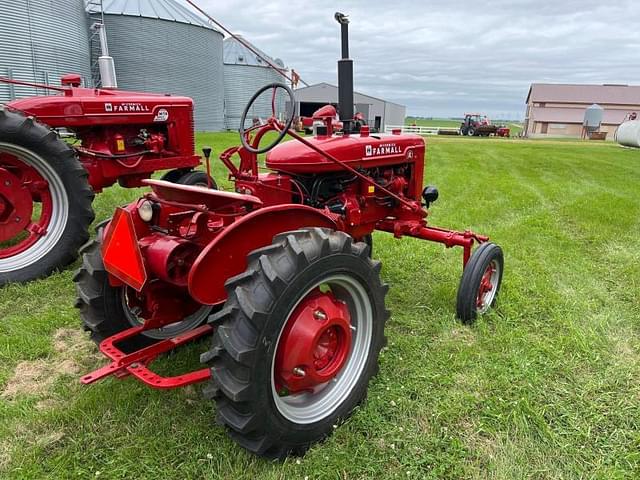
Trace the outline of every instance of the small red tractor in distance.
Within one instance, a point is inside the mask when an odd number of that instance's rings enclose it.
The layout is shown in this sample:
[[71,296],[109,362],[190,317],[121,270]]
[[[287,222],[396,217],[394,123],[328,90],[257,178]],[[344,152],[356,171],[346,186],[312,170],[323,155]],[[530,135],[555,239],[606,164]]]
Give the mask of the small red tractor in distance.
[[[378,355],[385,344],[384,327],[390,313],[384,305],[388,287],[380,280],[381,262],[371,259],[373,230],[388,232],[398,238],[406,236],[462,247],[464,268],[457,297],[457,315],[468,323],[492,306],[500,287],[503,270],[503,252],[485,236],[427,226],[425,208],[439,196],[435,187],[422,188],[425,142],[421,136],[400,134],[372,135],[364,125],[358,134],[350,133],[353,120],[352,60],[348,59],[348,19],[337,12],[342,31],[342,58],[338,67],[343,134],[332,132],[336,109],[328,104],[313,116],[325,119],[313,138],[305,138],[292,131],[294,94],[287,86],[275,83],[261,88],[247,104],[240,123],[240,146],[230,148],[219,155],[235,184],[235,193],[153,180],[144,181],[152,190],[133,203],[117,209],[112,220],[99,228],[96,240],[83,247],[83,265],[75,277],[81,320],[110,363],[81,378],[86,385],[110,376],[132,376],[152,387],[164,389],[204,382],[203,394],[217,403],[217,419],[240,446],[270,459],[303,453],[314,443],[324,438],[364,400],[370,378],[378,371]],[[151,370],[151,363],[161,354],[212,332],[209,350],[201,355],[202,369],[164,378]],[[279,90],[289,95],[287,122],[280,123],[275,112],[267,123],[244,129],[247,113],[260,94],[276,95]],[[266,152],[266,172],[259,172],[258,155]],[[279,143],[288,134],[295,140]],[[263,147],[260,140],[272,141]]]
[[489,136],[491,135],[503,137],[510,137],[510,129],[505,126],[500,126],[492,124],[488,117],[486,115],[478,113],[466,113],[464,120],[461,124],[459,131],[460,135],[473,136]]
[[[191,98],[130,92],[107,88],[97,89],[80,88],[81,81],[79,75],[66,75],[61,81],[62,87],[39,85],[6,79],[0,81],[27,85],[57,91],[58,95],[32,97],[14,101],[0,107],[0,286],[9,282],[21,282],[44,276],[68,264],[77,257],[78,248],[89,239],[88,228],[94,218],[92,203],[95,193],[116,182],[125,187],[137,187],[156,170],[173,169],[166,176],[167,180],[188,184],[208,184],[207,174],[193,170],[200,162],[200,157],[194,154],[193,103]],[[75,134],[76,143],[71,145],[59,136],[57,129],[64,129]]]

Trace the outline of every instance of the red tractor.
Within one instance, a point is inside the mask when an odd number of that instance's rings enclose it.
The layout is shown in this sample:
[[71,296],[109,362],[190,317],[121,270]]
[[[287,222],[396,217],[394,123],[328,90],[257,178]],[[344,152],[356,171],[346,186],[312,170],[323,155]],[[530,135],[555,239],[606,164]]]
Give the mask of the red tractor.
[[[128,92],[112,89],[96,89],[80,88],[80,76],[68,75],[62,78],[62,87],[26,84],[56,91],[58,95],[32,97],[11,102],[5,106],[0,105],[0,286],[9,282],[21,282],[44,276],[76,259],[78,248],[89,239],[88,228],[94,218],[92,203],[95,193],[117,182],[124,187],[137,187],[156,170],[173,169],[167,176],[168,180],[188,184],[208,184],[206,173],[192,170],[200,164],[200,158],[194,154],[193,103],[191,98]],[[63,140],[58,132],[61,128],[74,134],[76,142],[71,144]],[[25,84],[16,80],[0,79],[6,82]]]
[[[325,120],[311,139],[292,132],[294,96],[289,87],[277,83],[265,86],[254,95],[243,112],[239,145],[219,155],[236,187],[233,193],[146,179],[152,190],[133,203],[117,209],[112,220],[99,228],[96,240],[83,247],[83,265],[75,277],[81,320],[110,363],[82,378],[86,385],[110,376],[131,376],[154,388],[167,389],[202,382],[204,395],[217,403],[217,418],[236,442],[253,453],[272,458],[301,453],[326,436],[364,400],[370,378],[378,371],[378,355],[385,344],[384,327],[390,313],[385,306],[386,286],[380,277],[381,263],[372,259],[372,231],[389,232],[397,238],[408,236],[463,248],[463,272],[457,298],[457,315],[466,323],[488,310],[497,298],[503,271],[503,251],[486,237],[469,231],[457,232],[427,225],[427,206],[438,198],[437,189],[422,186],[425,149],[424,139],[416,135],[371,135],[366,125],[356,134],[352,133],[353,116],[352,62],[348,58],[348,21],[343,14],[335,14],[342,27],[343,57],[338,66],[343,133],[333,133],[335,107],[327,106],[314,116]],[[210,347],[199,357],[205,368],[171,377],[161,376],[151,370],[151,363],[163,353],[212,332]],[[260,94],[276,95],[278,88],[289,94],[287,121],[281,124],[276,113],[264,124],[244,129],[247,113]],[[266,153],[266,172],[259,171],[258,154]],[[280,143],[287,134],[295,140]]]
[[492,124],[488,117],[486,115],[477,113],[466,113],[463,121],[460,126],[459,131],[460,135],[473,136],[489,136],[510,137],[510,129],[507,127],[502,125],[500,126]]

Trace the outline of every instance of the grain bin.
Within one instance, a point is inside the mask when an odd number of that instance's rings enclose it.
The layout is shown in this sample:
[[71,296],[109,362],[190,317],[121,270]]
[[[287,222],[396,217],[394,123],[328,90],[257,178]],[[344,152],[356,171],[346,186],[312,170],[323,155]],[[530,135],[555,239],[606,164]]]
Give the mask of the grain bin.
[[[230,37],[224,41],[224,76],[225,128],[236,131],[240,125],[240,118],[245,106],[256,91],[267,84],[277,82],[286,83],[286,79],[252,51],[234,38]],[[253,118],[268,118],[271,114],[272,109],[268,94],[264,94],[257,100],[248,116],[248,123]],[[285,106],[285,98],[283,91],[279,89],[276,108],[276,112],[284,112]],[[273,59],[252,45],[251,46],[263,57],[285,70],[284,63],[279,59]],[[249,43],[246,39],[240,37],[244,42]]]
[[604,113],[604,109],[600,105],[596,104],[593,104],[585,109],[585,113],[583,122],[583,126],[587,132],[593,132],[598,131],[601,125]]
[[623,146],[640,148],[640,120],[630,120],[622,123],[617,129],[615,133],[615,138],[616,142]]
[[[23,81],[56,85],[60,85],[60,77],[69,73],[78,73],[88,85],[91,80],[88,40],[89,34],[83,0],[12,0],[2,2],[0,18],[0,75]],[[0,83],[0,104],[19,98],[50,93],[46,90]]]
[[224,125],[223,106],[224,101],[222,52],[223,36],[202,18],[174,0],[103,0],[103,11],[110,55],[114,58],[118,81],[118,86],[122,89],[190,96],[195,102],[195,129],[201,131],[213,131],[222,130]]

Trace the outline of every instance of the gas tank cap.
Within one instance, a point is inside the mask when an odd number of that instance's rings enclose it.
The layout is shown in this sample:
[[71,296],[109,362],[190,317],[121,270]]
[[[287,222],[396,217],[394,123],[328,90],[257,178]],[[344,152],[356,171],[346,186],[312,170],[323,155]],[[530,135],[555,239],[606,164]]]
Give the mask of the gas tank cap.
[[61,77],[61,85],[66,86],[75,87],[79,87],[81,84],[82,80],[80,75],[76,74],[68,74]]

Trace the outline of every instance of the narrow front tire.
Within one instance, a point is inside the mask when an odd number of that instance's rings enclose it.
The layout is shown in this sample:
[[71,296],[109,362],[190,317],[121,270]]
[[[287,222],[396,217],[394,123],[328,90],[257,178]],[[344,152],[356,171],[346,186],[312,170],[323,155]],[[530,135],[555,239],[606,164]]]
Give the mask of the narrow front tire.
[[474,252],[465,267],[459,286],[457,298],[457,316],[464,323],[469,324],[474,322],[478,315],[484,314],[495,304],[500,289],[504,267],[504,259],[502,250],[498,245],[488,242],[479,246]]

